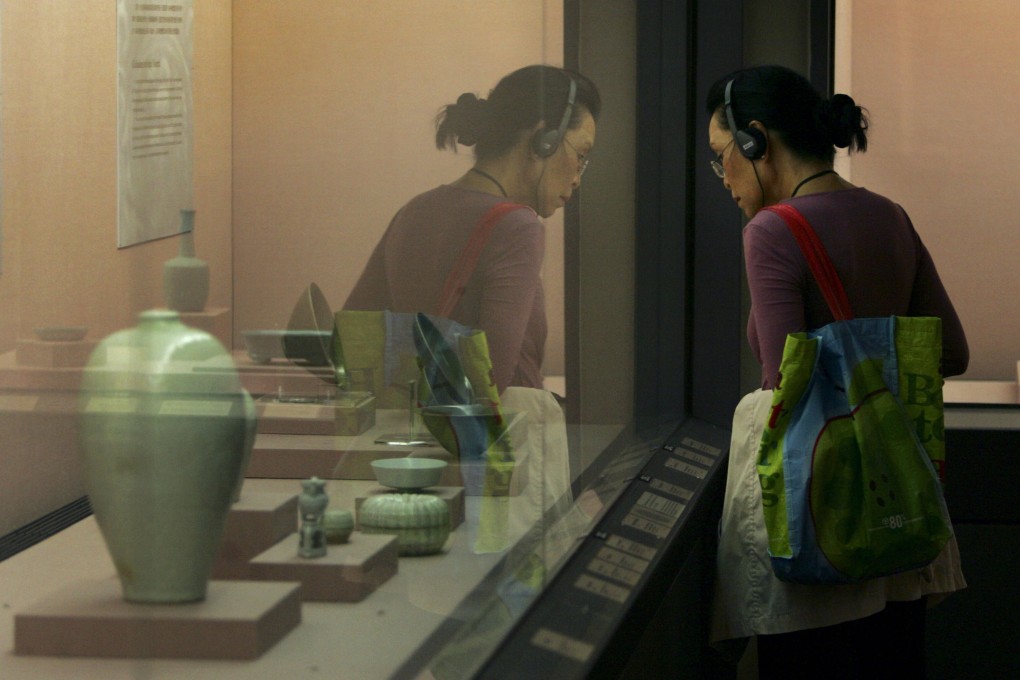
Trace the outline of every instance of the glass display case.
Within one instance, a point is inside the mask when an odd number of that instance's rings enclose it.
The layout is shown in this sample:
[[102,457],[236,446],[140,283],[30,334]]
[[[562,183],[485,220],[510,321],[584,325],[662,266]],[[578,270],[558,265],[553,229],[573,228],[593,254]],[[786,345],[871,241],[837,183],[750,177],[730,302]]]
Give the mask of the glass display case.
[[[0,12],[3,52],[3,255],[0,283],[0,433],[5,444],[0,511],[0,665],[4,678],[165,677],[508,677],[519,653],[531,660],[527,676],[579,677],[590,670],[666,557],[674,552],[705,488],[715,480],[726,437],[713,426],[691,418],[639,431],[633,427],[632,300],[599,303],[600,295],[630,288],[633,268],[626,248],[612,248],[593,266],[582,259],[581,231],[632,239],[632,225],[600,207],[631,205],[625,186],[635,175],[620,139],[568,150],[573,122],[565,113],[557,138],[535,146],[540,165],[575,164],[577,180],[544,217],[545,388],[502,392],[499,432],[471,455],[422,408],[440,385],[416,368],[429,356],[417,345],[409,365],[359,364],[361,346],[340,321],[346,300],[395,212],[415,195],[453,182],[472,167],[472,150],[436,151],[435,115],[468,91],[484,100],[501,77],[526,64],[562,64],[573,3],[430,3],[427,12],[409,3],[238,3],[222,0],[160,4],[123,1],[109,9],[7,1]],[[224,524],[201,596],[160,592],[189,561],[184,534],[205,521]],[[178,476],[217,457],[200,436],[217,417],[231,422],[227,439],[246,457],[219,470],[197,472],[188,502],[169,492]],[[103,501],[94,482],[104,464],[119,474],[179,435],[179,452],[147,481],[115,476]],[[387,483],[374,462],[409,460],[441,461],[438,480]],[[192,500],[196,506],[223,504],[221,519],[165,519]],[[573,196],[590,153],[592,204],[584,211]],[[157,570],[155,593],[125,586],[143,576],[132,560]],[[114,524],[131,524],[126,558],[113,547]],[[375,309],[372,323],[396,337],[396,320]],[[330,521],[346,521],[349,536],[330,543]],[[304,489],[322,488],[329,505],[316,509]],[[595,300],[597,332],[580,319]]]
[[[395,573],[381,575],[378,566],[356,574],[333,572],[347,587],[336,593],[313,576],[301,585],[309,599],[300,603],[300,621],[289,627],[268,613],[252,650],[221,639],[211,652],[182,630],[159,630],[160,616],[187,616],[188,605],[122,605],[111,564],[95,521],[91,517],[0,564],[5,602],[13,610],[3,623],[3,638],[23,652],[4,657],[6,677],[173,677],[186,670],[188,677],[368,677],[586,677],[652,580],[659,579],[700,525],[704,495],[722,479],[719,468],[728,434],[698,420],[638,433],[583,432],[603,452],[592,459],[574,503],[562,499],[543,513],[529,509],[528,489],[507,499],[508,532],[502,550],[480,551],[491,516],[490,497],[461,495],[456,527],[437,555],[400,555]],[[247,479],[235,515],[260,504],[296,496],[300,480]],[[182,649],[193,644],[218,661],[157,657],[189,653],[135,635],[111,622],[134,606],[145,613],[134,625],[160,631],[156,635],[176,637]],[[371,481],[331,480],[326,484],[332,505],[348,506],[382,491]],[[355,555],[372,535],[355,530],[348,543],[327,545],[330,555]],[[281,543],[292,554],[299,548],[293,504],[289,532]],[[215,604],[227,596],[215,575],[205,604]],[[191,624],[217,639],[225,634],[201,619]],[[226,541],[244,541],[228,523]],[[121,658],[66,658],[63,654],[102,655]],[[250,569],[272,559],[264,555],[252,560]],[[237,562],[219,562],[217,569],[237,569]],[[225,578],[242,578],[236,571]]]
[[[738,397],[759,382],[743,336],[747,302],[740,281],[740,218],[709,169],[703,96],[709,82],[748,61],[808,59],[813,82],[831,86],[834,3],[814,1],[784,8],[749,0],[697,3],[516,0],[511,3],[310,0],[46,3],[6,0],[0,6],[0,676],[7,678],[615,678],[707,676],[705,625],[728,420]],[[471,455],[421,408],[429,400],[410,328],[373,309],[374,338],[398,338],[404,360],[363,361],[365,346],[341,321],[353,289],[395,215],[416,196],[458,182],[475,164],[474,148],[437,149],[436,118],[465,92],[485,101],[502,76],[526,64],[568,65],[592,77],[602,91],[603,113],[580,147],[573,118],[550,140],[572,89],[538,101],[555,113],[528,133],[529,146],[547,170],[560,163],[579,180],[541,220],[545,332],[541,389],[477,399],[500,424]],[[958,381],[946,387],[948,439],[960,450],[952,500],[962,546],[977,577],[957,605],[931,615],[943,667],[962,659],[1009,663],[981,645],[1001,633],[976,624],[961,639],[959,621],[1006,620],[1011,611],[994,546],[1015,543],[1016,512],[1006,500],[1013,476],[1001,474],[992,490],[977,451],[1011,471],[1017,411],[1008,381],[996,385],[992,408],[949,393],[974,387]],[[127,514],[135,532],[125,545],[150,568],[193,562],[182,538],[200,519],[166,524],[170,483],[193,466],[175,458],[149,483],[113,482],[108,502],[86,488],[87,450],[148,453],[165,448],[164,438],[140,439],[141,422],[174,423],[192,462],[218,460],[197,437],[215,417],[228,421],[233,463],[184,484],[199,506],[217,503],[224,530],[213,545],[203,597],[143,593],[126,602],[122,578],[136,576],[100,529],[101,506],[143,496]],[[172,307],[183,327],[134,345],[107,342],[160,317]],[[426,461],[439,479],[389,482],[377,462]],[[476,185],[506,194],[507,178],[479,168]],[[428,259],[415,252],[395,265],[411,273]],[[168,360],[169,372],[150,371],[158,354]],[[125,365],[129,384],[108,374]],[[853,80],[872,87],[864,69]]]

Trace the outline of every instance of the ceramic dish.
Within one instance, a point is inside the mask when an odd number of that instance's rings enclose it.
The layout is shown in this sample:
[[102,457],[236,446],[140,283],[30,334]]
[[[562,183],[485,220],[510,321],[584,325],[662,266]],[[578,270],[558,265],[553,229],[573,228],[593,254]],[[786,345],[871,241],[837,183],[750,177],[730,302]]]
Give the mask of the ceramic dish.
[[445,461],[429,458],[421,458],[406,457],[375,460],[371,464],[376,477],[380,484],[393,488],[406,491],[418,490],[437,485],[440,481],[444,470],[448,466]]
[[499,408],[486,404],[459,404],[457,405],[438,405],[424,407],[421,412],[423,422],[429,431],[445,449],[458,458],[471,459],[478,459],[495,443],[506,435],[506,414],[502,413]]
[[[292,310],[287,326],[288,334],[283,337],[282,342],[284,355],[291,360],[306,359],[308,364],[314,366],[331,366],[334,370],[334,375],[327,377],[321,374],[317,374],[321,379],[331,384],[343,385],[347,383],[344,362],[338,339],[333,339],[334,319],[332,310],[320,288],[313,282],[302,292]],[[314,333],[319,345],[318,351],[308,345],[307,339],[300,334]],[[310,352],[315,352],[315,359],[307,360]]]
[[332,332],[308,330],[249,330],[242,333],[248,355],[255,363],[267,363],[274,359],[288,359],[295,362],[316,366],[328,366],[329,362],[322,349],[324,343],[328,343]]
[[474,400],[472,387],[463,370],[458,356],[440,332],[425,314],[417,313],[414,328],[414,341],[421,364],[424,377],[428,385],[433,403],[442,404],[471,404]]
[[56,326],[33,329],[35,334],[40,339],[46,341],[78,341],[84,338],[87,333],[87,327],[79,326]]

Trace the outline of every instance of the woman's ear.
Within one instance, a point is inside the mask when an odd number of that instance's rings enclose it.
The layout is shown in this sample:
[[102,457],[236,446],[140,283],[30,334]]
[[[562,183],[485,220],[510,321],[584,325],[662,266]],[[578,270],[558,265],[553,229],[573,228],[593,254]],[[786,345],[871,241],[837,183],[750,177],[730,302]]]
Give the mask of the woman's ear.
[[551,130],[547,128],[544,120],[540,120],[534,127],[530,136],[529,144],[532,155],[540,159],[545,159],[552,155],[558,145],[559,140],[556,137],[556,130]]
[[758,159],[765,159],[769,154],[771,141],[767,129],[760,121],[752,120],[747,127],[748,130],[754,130],[758,133],[750,133],[758,139],[760,144],[757,156]]

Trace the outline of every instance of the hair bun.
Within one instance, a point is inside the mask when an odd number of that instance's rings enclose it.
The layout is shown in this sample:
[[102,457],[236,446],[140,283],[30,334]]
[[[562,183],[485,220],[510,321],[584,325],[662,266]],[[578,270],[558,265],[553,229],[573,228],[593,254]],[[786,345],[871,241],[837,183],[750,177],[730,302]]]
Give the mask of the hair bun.
[[860,132],[868,127],[862,110],[848,94],[837,94],[827,101],[823,101],[822,121],[829,134],[833,144],[838,148],[846,148],[859,139]]
[[451,125],[456,134],[458,143],[468,146],[476,144],[483,129],[488,105],[488,101],[478,98],[474,93],[463,93],[457,100],[455,104],[448,109],[448,117]]

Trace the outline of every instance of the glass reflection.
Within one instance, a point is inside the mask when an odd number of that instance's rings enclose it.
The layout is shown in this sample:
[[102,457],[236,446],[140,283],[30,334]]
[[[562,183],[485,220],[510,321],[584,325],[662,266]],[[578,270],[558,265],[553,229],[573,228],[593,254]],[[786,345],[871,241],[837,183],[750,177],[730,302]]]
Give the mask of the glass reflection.
[[[0,535],[8,536],[76,505],[79,516],[88,513],[82,449],[93,448],[106,463],[130,468],[135,454],[158,448],[135,437],[113,412],[132,396],[83,386],[88,359],[101,341],[133,327],[140,311],[171,307],[161,281],[165,263],[184,253],[207,264],[202,304],[176,311],[183,325],[216,338],[227,359],[175,361],[175,375],[188,384],[174,397],[203,422],[229,400],[234,423],[257,428],[223,525],[203,607],[224,602],[224,583],[301,582],[307,601],[330,603],[301,611],[307,624],[291,631],[310,663],[383,678],[408,659],[435,672],[469,673],[542,589],[601,511],[603,494],[574,494],[572,484],[581,472],[561,405],[544,387],[547,374],[563,374],[561,349],[547,339],[558,324],[560,263],[545,257],[566,203],[574,199],[594,143],[601,103],[595,85],[579,73],[533,63],[561,60],[546,51],[562,32],[561,10],[539,2],[507,6],[431,3],[427,14],[386,2],[368,11],[351,3],[210,3],[196,4],[194,39],[194,206],[181,206],[201,223],[180,235],[117,249],[116,116],[102,103],[118,95],[119,82],[87,56],[116,41],[116,26],[93,9],[14,1],[2,5],[5,55],[36,55],[4,62],[4,267],[0,282],[0,431],[5,447]],[[4,599],[18,613],[47,598],[109,582],[125,565],[105,550],[100,525],[93,516],[27,549],[0,554]],[[357,525],[360,507],[371,498],[424,495],[449,510],[449,533],[436,553],[401,556]],[[352,517],[351,533],[299,567],[299,480],[322,479],[330,512]],[[438,404],[432,397],[451,390],[423,369],[435,355],[415,345],[414,322],[421,311],[438,327],[470,386],[469,397]],[[386,486],[371,466],[377,460],[443,461],[439,481],[416,489]],[[171,476],[189,465],[178,457],[145,489],[167,506],[216,506],[200,484],[171,498]],[[133,516],[135,531],[160,545],[133,540],[134,551],[175,571],[161,550],[178,546],[152,513]],[[472,267],[455,267],[474,229],[495,206],[500,207]],[[454,7],[477,32],[452,42],[445,31],[421,29]],[[434,632],[451,651],[469,638],[467,661],[415,652]],[[481,410],[482,427],[462,428],[441,406]],[[188,432],[196,458],[214,458],[182,414],[165,417]],[[148,658],[128,674],[160,668],[151,651],[127,644],[118,654]],[[497,35],[508,52],[466,64],[463,54],[484,51]],[[382,620],[402,629],[394,651],[382,642]],[[227,373],[238,381],[230,399],[211,396]],[[14,677],[33,677],[32,655],[16,658]],[[377,442],[381,435],[406,432],[415,438],[401,447]],[[589,435],[588,448],[601,450],[616,430]],[[492,92],[449,100],[447,94],[494,84]],[[471,155],[437,153],[431,146],[472,148]],[[470,627],[453,637],[443,624],[466,621]],[[270,644],[257,663],[279,663]],[[124,481],[118,493],[132,497],[140,485]],[[13,640],[13,620],[1,632]],[[144,384],[147,373],[128,369]]]
[[466,92],[442,109],[436,121],[435,146],[456,150],[458,144],[474,148],[474,164],[459,178],[416,196],[397,211],[344,304],[345,309],[432,313],[485,332],[497,393],[511,386],[543,388],[542,366],[548,325],[541,277],[546,234],[542,218],[548,218],[565,205],[580,185],[580,166],[568,148],[586,156],[593,148],[601,101],[596,85],[582,75],[551,67],[538,65],[521,68],[502,78],[485,99]]

